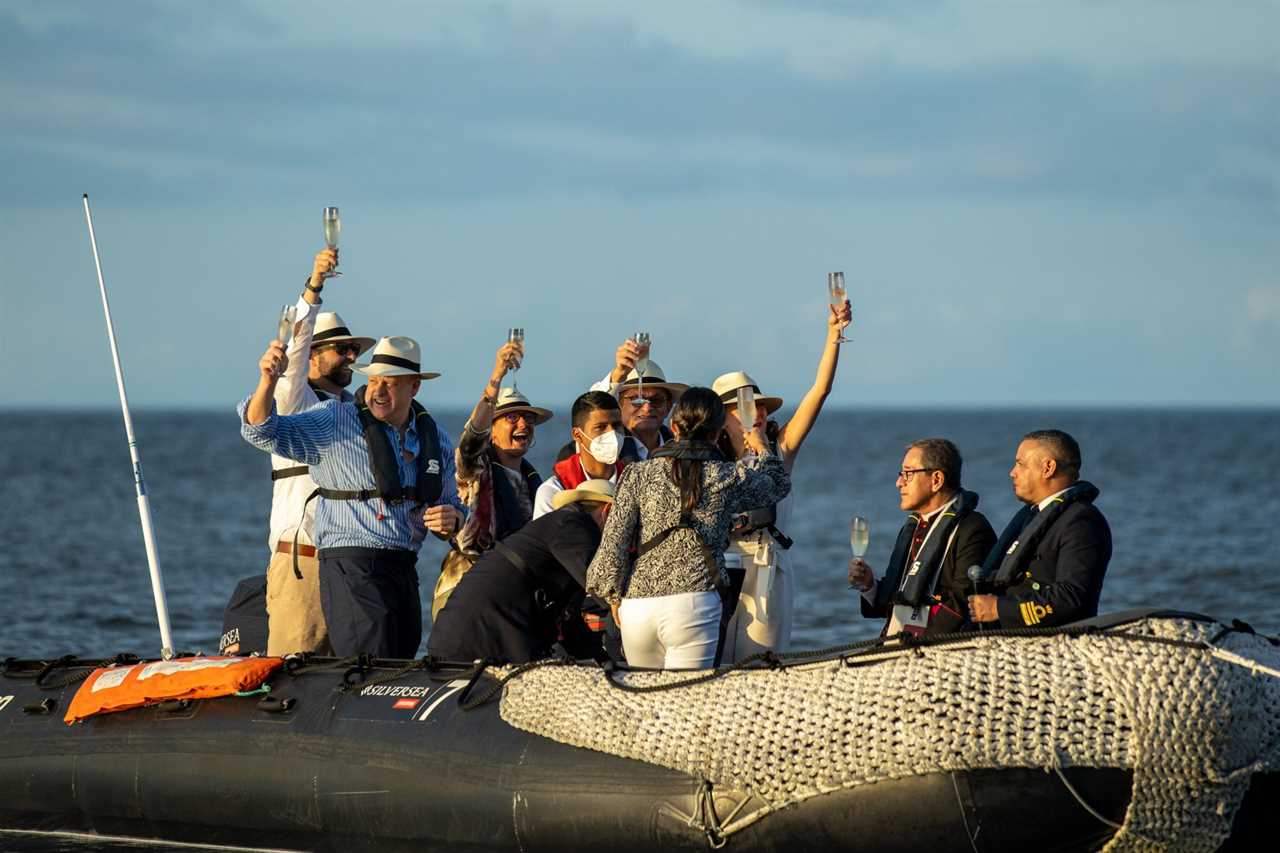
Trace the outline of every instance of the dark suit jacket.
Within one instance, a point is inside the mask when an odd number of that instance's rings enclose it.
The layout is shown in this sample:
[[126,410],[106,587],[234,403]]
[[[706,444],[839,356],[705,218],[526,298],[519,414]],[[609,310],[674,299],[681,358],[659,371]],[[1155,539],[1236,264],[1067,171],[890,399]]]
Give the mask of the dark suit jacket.
[[[535,519],[501,542],[519,555],[528,569],[520,570],[498,549],[486,552],[463,577],[436,618],[428,639],[428,654],[451,661],[469,661],[481,658],[500,662],[521,663],[546,656],[556,639],[556,619],[565,607],[581,601],[586,572],[600,541],[600,531],[592,518],[575,503]],[[560,605],[553,608],[545,606],[550,601]]]
[[[988,520],[976,509],[960,522],[954,542],[943,558],[935,594],[941,597],[942,607],[931,620],[926,635],[956,630],[968,620],[967,596],[973,591],[966,572],[971,565],[982,565],[997,537]],[[869,618],[888,618],[892,610],[895,589],[887,589],[882,582],[878,587],[875,603],[868,602],[866,598],[861,599],[862,615]]]
[[1109,526],[1101,512],[1092,503],[1076,502],[1067,507],[1040,541],[1024,575],[998,599],[999,625],[1003,627],[1055,626],[1096,616],[1104,577],[1112,552],[1112,541]]

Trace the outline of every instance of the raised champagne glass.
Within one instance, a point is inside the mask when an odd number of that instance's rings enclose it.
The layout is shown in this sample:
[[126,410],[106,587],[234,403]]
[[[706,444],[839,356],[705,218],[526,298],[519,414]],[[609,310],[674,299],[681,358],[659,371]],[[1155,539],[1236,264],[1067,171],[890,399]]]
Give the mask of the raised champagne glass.
[[283,305],[278,320],[276,332],[276,340],[284,345],[288,339],[296,318],[296,305]]
[[[523,344],[524,338],[524,328],[510,328],[507,339],[508,343],[518,343]],[[519,369],[519,362],[510,370],[512,379],[511,388],[512,392],[518,392],[517,381],[516,375]]]
[[[323,217],[324,236],[327,248],[337,250],[341,228],[341,221],[338,207],[330,206],[324,208]],[[335,269],[329,272],[328,276],[338,276],[343,274]]]
[[641,355],[637,360],[634,368],[637,374],[637,389],[642,391],[643,383],[643,375],[648,369],[648,357],[651,346],[651,337],[649,333],[645,331],[636,331],[633,336],[633,341],[641,351]]
[[[837,311],[841,310],[848,297],[846,288],[844,275],[842,271],[828,273],[828,290],[830,303]],[[837,340],[840,343],[851,341],[843,335],[843,328]]]

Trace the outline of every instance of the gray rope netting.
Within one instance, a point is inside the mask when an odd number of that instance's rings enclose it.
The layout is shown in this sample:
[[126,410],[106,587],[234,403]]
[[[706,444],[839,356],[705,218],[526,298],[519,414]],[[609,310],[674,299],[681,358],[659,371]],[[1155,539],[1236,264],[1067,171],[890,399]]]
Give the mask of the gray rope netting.
[[[909,650],[868,665],[850,666],[839,659],[772,670],[741,671],[679,689],[642,693],[616,689],[599,669],[559,666],[531,669],[505,685],[501,717],[515,727],[565,743],[669,767],[760,798],[772,810],[829,792],[892,778],[969,769],[1091,767],[1133,770],[1133,795],[1122,825],[1106,850],[1214,850],[1226,839],[1253,772],[1280,767],[1280,679],[1241,664],[1280,668],[1280,650],[1251,633],[1222,633],[1219,625],[1179,619],[1147,619],[1116,632],[1029,638],[971,636],[971,642]],[[688,672],[629,672],[612,676],[632,686],[674,684],[691,678]],[[1249,660],[1225,661],[1207,644],[1216,638],[1216,647]]]

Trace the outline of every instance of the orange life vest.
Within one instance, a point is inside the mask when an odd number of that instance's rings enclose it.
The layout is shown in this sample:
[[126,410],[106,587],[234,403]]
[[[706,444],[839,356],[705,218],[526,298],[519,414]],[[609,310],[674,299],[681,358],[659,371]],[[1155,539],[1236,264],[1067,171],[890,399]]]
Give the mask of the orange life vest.
[[156,704],[164,700],[215,698],[258,688],[270,674],[283,665],[283,657],[237,657],[199,656],[172,660],[139,663],[131,666],[114,666],[95,670],[81,685],[67,710],[64,720],[68,725],[97,714]]

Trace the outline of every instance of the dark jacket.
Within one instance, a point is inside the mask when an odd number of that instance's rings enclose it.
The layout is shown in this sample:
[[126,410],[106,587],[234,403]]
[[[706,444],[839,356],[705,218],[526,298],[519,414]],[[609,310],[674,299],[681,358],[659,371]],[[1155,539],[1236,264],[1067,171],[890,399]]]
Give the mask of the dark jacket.
[[[509,663],[521,663],[547,656],[558,635],[557,622],[562,613],[580,606],[587,568],[599,544],[600,531],[593,519],[575,503],[537,518],[502,541],[502,547],[486,552],[462,578],[437,616],[428,639],[428,654],[451,661],[488,660]],[[518,568],[503,550],[513,551],[524,565]]]
[[1104,577],[1112,552],[1112,542],[1110,528],[1103,515],[1092,503],[1078,501],[1068,506],[1041,539],[1024,574],[998,598],[999,623],[1001,627],[1055,626],[1096,616]]
[[[972,592],[972,584],[967,575],[968,568],[973,565],[982,565],[997,537],[995,532],[985,516],[975,510],[962,519],[957,528],[954,542],[944,555],[935,592],[942,604],[930,620],[926,635],[958,630],[968,620],[967,598]],[[862,616],[869,618],[888,618],[892,611],[895,589],[881,580],[876,589],[876,599],[874,604],[861,597]]]

